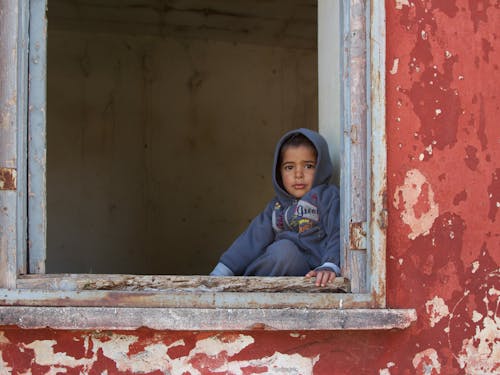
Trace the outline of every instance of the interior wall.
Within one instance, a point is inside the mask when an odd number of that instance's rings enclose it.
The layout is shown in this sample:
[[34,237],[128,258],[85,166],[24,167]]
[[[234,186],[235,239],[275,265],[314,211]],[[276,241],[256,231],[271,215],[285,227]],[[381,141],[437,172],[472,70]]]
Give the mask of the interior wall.
[[272,197],[271,171],[274,145],[283,132],[298,127],[317,129],[317,52],[311,49],[297,49],[209,40],[50,31],[48,38],[47,188],[48,218],[47,272],[78,272],[154,274],[207,274],[220,255]]

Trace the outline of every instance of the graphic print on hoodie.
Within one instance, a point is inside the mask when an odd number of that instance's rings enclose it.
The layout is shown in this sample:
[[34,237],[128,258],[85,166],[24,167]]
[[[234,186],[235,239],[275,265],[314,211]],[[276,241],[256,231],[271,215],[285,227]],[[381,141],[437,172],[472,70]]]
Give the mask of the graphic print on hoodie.
[[[287,239],[291,241],[299,248],[306,258],[311,269],[327,267],[339,274],[339,256],[340,250],[339,227],[339,211],[340,205],[338,188],[328,184],[332,174],[333,168],[329,155],[328,146],[324,138],[318,133],[308,129],[301,128],[287,133],[281,138],[276,147],[274,155],[273,172],[273,185],[276,195],[261,213],[252,221],[248,227],[221,256],[220,262],[230,269],[234,275],[242,275],[248,265],[265,252],[267,247],[274,242],[283,239]],[[281,148],[284,142],[294,134],[302,134],[312,142],[317,152],[316,169],[312,188],[301,199],[296,199],[285,190],[281,182],[279,164]]]

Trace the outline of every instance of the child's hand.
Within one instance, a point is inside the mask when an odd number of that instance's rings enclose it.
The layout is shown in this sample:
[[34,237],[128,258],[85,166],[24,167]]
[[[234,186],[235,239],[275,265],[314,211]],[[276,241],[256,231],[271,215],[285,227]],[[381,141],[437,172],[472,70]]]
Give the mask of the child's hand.
[[319,269],[317,270],[312,270],[308,272],[305,276],[307,278],[316,277],[316,280],[315,285],[324,287],[325,286],[329,283],[333,282],[336,277],[336,273],[328,269]]

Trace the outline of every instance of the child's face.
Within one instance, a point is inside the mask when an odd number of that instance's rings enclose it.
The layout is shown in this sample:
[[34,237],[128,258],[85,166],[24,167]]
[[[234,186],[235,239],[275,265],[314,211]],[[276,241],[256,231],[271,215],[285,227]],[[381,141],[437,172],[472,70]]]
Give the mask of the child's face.
[[289,146],[283,151],[280,169],[283,186],[287,192],[297,199],[302,198],[312,188],[316,169],[316,159],[314,151],[311,147],[301,145],[297,147]]

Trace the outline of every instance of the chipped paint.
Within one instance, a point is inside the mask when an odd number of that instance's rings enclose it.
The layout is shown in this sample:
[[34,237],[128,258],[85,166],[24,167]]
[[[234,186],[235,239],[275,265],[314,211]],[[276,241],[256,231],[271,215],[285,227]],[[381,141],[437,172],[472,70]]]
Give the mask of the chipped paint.
[[408,6],[410,5],[408,0],[395,0],[396,3],[395,8],[399,10],[400,10],[404,7],[402,6]]
[[494,374],[500,372],[500,317],[495,313],[495,317],[484,317],[481,324],[477,325],[475,335],[471,338],[464,340],[462,349],[458,356],[458,360],[461,368],[465,369],[467,374]]
[[418,353],[414,357],[412,361],[413,367],[417,370],[419,374],[431,375],[440,374],[441,372],[441,365],[439,361],[438,355],[435,349],[430,348]]
[[488,217],[492,222],[496,221],[497,212],[500,207],[498,203],[500,200],[500,168],[497,168],[492,174],[491,178],[491,182],[487,189],[489,200],[489,208]]
[[5,375],[14,373],[13,372],[14,368],[10,366],[9,365],[3,358],[3,355],[0,359],[0,374],[5,374]]
[[228,364],[215,369],[214,372],[221,372],[230,374],[241,375],[245,374],[245,368],[260,368],[264,373],[275,374],[281,373],[295,375],[308,374],[312,374],[314,366],[319,360],[320,356],[319,355],[309,358],[296,354],[291,355],[275,352],[272,356],[261,358],[257,360],[230,362]]
[[403,206],[401,217],[404,223],[408,225],[411,229],[411,233],[407,237],[413,239],[421,235],[427,235],[435,220],[439,215],[439,205],[434,200],[434,193],[432,188],[423,174],[418,169],[414,169],[407,172],[405,180],[403,185],[398,186],[394,194],[394,207],[399,208]]
[[[157,371],[174,375],[181,375],[187,373],[194,375],[200,375],[207,372],[214,373],[225,373],[237,375],[243,375],[247,373],[245,369],[251,368],[260,369],[265,373],[312,374],[314,366],[320,360],[320,355],[316,354],[310,357],[297,354],[280,353],[276,351],[271,355],[253,359],[239,360],[232,358],[255,342],[254,338],[248,335],[238,334],[220,334],[200,339],[195,343],[194,347],[189,348],[185,340],[180,339],[167,344],[158,337],[142,344],[138,335],[108,334],[93,333],[77,341],[85,347],[84,356],[71,354],[57,349],[59,345],[57,340],[36,340],[23,344],[20,348],[31,350],[33,354],[32,365],[40,366],[47,369],[45,373],[62,373],[75,370],[81,373],[92,373],[104,358],[113,363],[113,367],[119,372],[128,373],[148,373]],[[0,363],[0,369],[9,369],[8,363]],[[175,355],[183,351],[186,355]]]
[[57,341],[53,340],[36,340],[28,344],[24,345],[24,348],[33,350],[34,354],[34,363],[41,366],[49,366],[54,369],[67,367],[72,368],[80,367],[87,368],[92,362],[92,360],[87,358],[77,359],[63,352],[55,352],[54,347],[57,345]]
[[472,264],[472,273],[474,273],[478,270],[479,266],[480,265],[478,261],[474,261]]
[[430,327],[434,327],[439,321],[448,316],[450,312],[449,311],[448,307],[445,302],[442,298],[436,296],[431,300],[427,301],[425,305],[426,307],[426,311],[429,316]]
[[394,75],[395,74],[398,72],[399,60],[399,58],[395,58],[393,61],[393,63],[392,67],[390,71],[390,74]]

